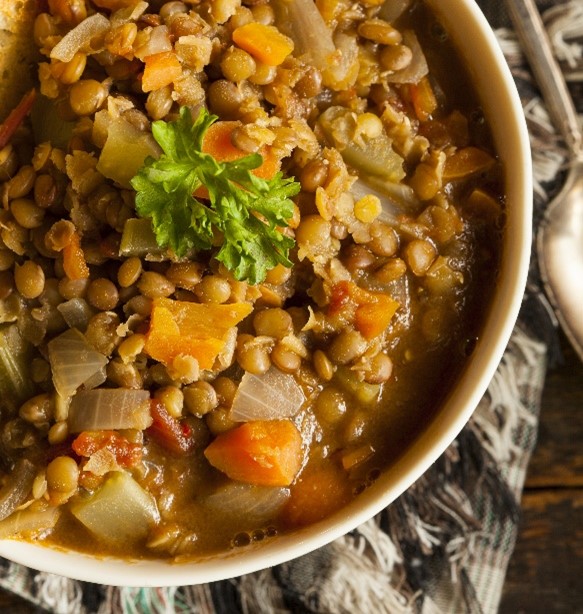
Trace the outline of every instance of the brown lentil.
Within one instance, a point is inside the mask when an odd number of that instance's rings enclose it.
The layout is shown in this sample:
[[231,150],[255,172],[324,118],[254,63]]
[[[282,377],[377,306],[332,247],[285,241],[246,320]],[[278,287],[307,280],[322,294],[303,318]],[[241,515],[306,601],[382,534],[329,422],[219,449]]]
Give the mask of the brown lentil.
[[216,393],[219,404],[227,407],[231,406],[237,391],[237,385],[231,378],[224,376],[220,376],[213,382],[213,386]]
[[26,401],[19,409],[19,414],[22,419],[32,424],[43,423],[48,424],[48,422],[52,417],[53,413],[53,409],[50,395],[47,393],[42,393]]
[[268,336],[280,339],[293,332],[293,322],[291,316],[284,310],[280,308],[263,309],[257,312],[254,317],[253,322],[256,334]]
[[334,375],[335,371],[335,368],[333,364],[322,350],[318,349],[313,354],[312,361],[317,374],[322,380],[326,381],[330,381]]
[[79,474],[79,469],[77,464],[70,456],[58,456],[47,465],[46,472],[47,483],[49,491],[60,493],[71,493],[77,489]]
[[66,277],[64,277],[59,280],[58,289],[59,293],[64,299],[69,300],[75,298],[81,298],[85,296],[89,283],[89,279],[80,279],[72,280]]
[[11,212],[15,219],[23,228],[30,229],[39,227],[42,223],[45,215],[45,211],[35,204],[33,200],[25,198],[17,198],[12,201],[10,205]]
[[90,305],[98,309],[105,311],[114,309],[117,306],[119,299],[118,289],[112,281],[106,278],[98,278],[92,281],[91,281],[87,290],[87,299]]
[[401,33],[390,24],[383,20],[376,18],[366,20],[359,25],[357,30],[359,35],[376,43],[387,45],[395,45],[400,43],[402,39]]
[[281,343],[277,343],[271,351],[270,358],[274,365],[281,371],[285,373],[295,373],[301,367],[301,357]]
[[316,189],[324,184],[328,175],[328,167],[325,162],[319,159],[315,159],[309,161],[301,170],[298,178],[303,190],[312,193],[316,191]]
[[122,263],[118,269],[117,278],[118,283],[121,288],[127,288],[137,282],[142,272],[142,263],[140,258],[134,256],[129,258]]
[[314,409],[317,419],[328,424],[334,424],[340,421],[346,413],[347,408],[346,401],[343,394],[335,386],[328,386],[321,391],[316,400]]
[[0,272],[8,271],[13,267],[15,260],[15,255],[13,251],[4,248],[0,248]]
[[20,167],[16,174],[6,183],[7,195],[9,199],[23,198],[30,193],[34,186],[36,175],[34,168],[30,165],[26,165]]
[[365,351],[367,346],[367,342],[357,330],[345,329],[336,336],[330,345],[328,352],[330,359],[337,364],[347,364],[362,355]]
[[67,438],[69,433],[68,429],[68,425],[66,421],[58,421],[50,427],[47,436],[48,440],[51,445],[57,445],[63,443]]
[[379,256],[393,256],[397,252],[399,245],[399,239],[394,229],[382,222],[376,221],[371,226],[370,234],[372,238],[370,242],[367,243],[368,248],[375,254]]
[[36,263],[30,260],[26,260],[22,265],[16,265],[14,271],[14,279],[17,291],[26,299],[33,299],[39,297],[43,292],[45,284],[45,275],[43,269]]
[[218,275],[209,275],[204,277],[194,289],[194,293],[202,303],[219,304],[225,303],[229,299],[231,292],[231,287],[228,280]]
[[34,187],[34,199],[37,205],[42,208],[45,209],[54,204],[58,193],[58,189],[54,178],[49,174],[38,174],[35,180]]
[[381,49],[379,57],[381,65],[385,70],[394,71],[398,71],[403,70],[409,66],[413,58],[413,54],[411,50],[407,45],[398,44],[397,45],[387,46]]
[[403,250],[403,258],[409,267],[416,276],[422,276],[426,274],[437,256],[437,251],[434,245],[430,241],[422,239],[416,239],[407,244]]
[[211,411],[204,416],[205,422],[210,432],[215,436],[226,431],[230,430],[238,424],[232,420],[230,416],[230,408],[219,407]]
[[237,119],[240,107],[243,99],[240,91],[235,83],[223,79],[212,82],[208,89],[208,95],[209,105],[212,112],[226,119]]
[[382,283],[389,283],[401,277],[406,273],[407,267],[406,263],[400,258],[391,258],[373,273],[375,279]]
[[182,390],[176,386],[171,385],[160,388],[154,393],[154,397],[162,402],[170,415],[175,418],[181,418],[183,413],[184,399]]
[[174,293],[175,287],[173,283],[163,275],[154,271],[143,271],[140,276],[137,286],[140,292],[146,297],[151,298],[169,297]]
[[384,353],[380,352],[370,360],[370,369],[365,374],[365,382],[373,384],[381,384],[389,380],[392,374],[393,364],[390,358]]
[[187,386],[183,389],[184,401],[186,411],[196,416],[203,416],[217,407],[219,402],[217,393],[210,383],[203,381],[199,381]]
[[88,116],[99,110],[104,103],[107,97],[107,89],[100,83],[92,78],[75,82],[69,91],[69,103],[72,110],[77,116]]
[[230,81],[237,83],[249,78],[254,74],[256,67],[255,61],[251,55],[242,49],[235,47],[230,47],[223,55],[220,64],[224,77]]
[[201,279],[204,271],[204,267],[201,263],[188,261],[190,262],[184,262],[172,263],[166,272],[166,277],[177,287],[193,291]]
[[251,342],[252,343],[238,343],[236,354],[237,361],[244,370],[255,375],[260,375],[267,372],[271,365],[269,353],[265,346]]

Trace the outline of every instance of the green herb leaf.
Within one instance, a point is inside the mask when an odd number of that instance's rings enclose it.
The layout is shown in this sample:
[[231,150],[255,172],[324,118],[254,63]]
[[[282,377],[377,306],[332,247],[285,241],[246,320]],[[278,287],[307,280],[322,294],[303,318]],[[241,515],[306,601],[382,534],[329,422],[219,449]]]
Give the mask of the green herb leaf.
[[[263,163],[260,154],[252,154],[234,161],[222,162],[201,150],[205,132],[218,118],[203,109],[194,122],[188,108],[182,107],[178,121],[171,122],[157,121],[152,124],[152,134],[164,152],[157,161],[149,156],[131,183],[136,192],[136,210],[139,216],[151,219],[157,243],[162,247],[170,247],[180,258],[192,250],[210,250],[217,231],[223,235],[223,243],[216,256],[239,280],[246,280],[253,284],[264,281],[267,272],[279,263],[291,267],[288,255],[295,242],[281,232],[281,227],[286,227],[293,213],[293,202],[289,199],[299,192],[300,186],[293,178],[284,178],[280,171],[269,181],[256,176],[251,172]],[[201,185],[208,189],[209,201],[200,200],[193,195]]]

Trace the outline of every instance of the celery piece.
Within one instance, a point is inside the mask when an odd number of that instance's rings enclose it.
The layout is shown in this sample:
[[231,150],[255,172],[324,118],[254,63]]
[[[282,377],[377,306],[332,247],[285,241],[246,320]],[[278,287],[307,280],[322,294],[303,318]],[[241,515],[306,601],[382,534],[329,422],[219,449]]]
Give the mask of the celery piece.
[[126,188],[131,188],[130,180],[135,176],[148,157],[158,158],[162,151],[150,133],[142,132],[124,119],[118,118],[109,124],[107,140],[101,152],[97,166],[97,170],[106,177]]
[[32,345],[21,337],[16,324],[0,325],[0,406],[6,407],[10,411],[14,411],[26,400],[31,397],[34,391],[30,375]]
[[390,182],[397,183],[403,179],[405,175],[403,168],[403,158],[392,149],[392,141],[384,131],[378,136],[370,138],[362,134],[358,134],[355,115],[347,108],[336,106],[331,106],[318,118],[318,123],[327,139],[338,149],[347,165],[364,174],[380,177]]
[[341,388],[353,396],[358,403],[366,404],[373,403],[378,397],[380,390],[380,386],[376,384],[370,384],[359,380],[355,372],[346,367],[339,366],[334,377],[334,382]]
[[99,538],[107,542],[119,545],[138,542],[146,537],[151,526],[158,523],[160,518],[156,503],[152,495],[143,489],[127,472],[113,472],[106,480],[102,487],[94,494],[85,498],[81,497],[70,501],[70,511],[86,528]]
[[133,256],[144,257],[149,256],[153,259],[157,256],[159,257],[164,254],[165,250],[158,246],[152,226],[151,220],[147,218],[130,218],[125,222],[122,234],[119,251],[120,255],[128,257]]

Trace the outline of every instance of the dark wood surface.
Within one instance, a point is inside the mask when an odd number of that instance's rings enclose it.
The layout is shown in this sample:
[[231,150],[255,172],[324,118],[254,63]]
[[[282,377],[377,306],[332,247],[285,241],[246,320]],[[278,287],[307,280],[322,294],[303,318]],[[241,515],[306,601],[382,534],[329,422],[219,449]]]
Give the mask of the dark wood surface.
[[[542,402],[538,442],[529,467],[522,503],[522,517],[518,540],[509,567],[499,614],[545,614],[550,613],[583,614],[583,365],[563,339],[564,363],[548,372]],[[0,611],[4,614],[31,614],[35,610],[14,596],[0,590]]]
[[565,363],[548,371],[542,400],[538,442],[529,467],[522,503],[523,514],[518,541],[509,567],[499,614],[524,614],[550,613],[583,614],[583,365],[563,338]]

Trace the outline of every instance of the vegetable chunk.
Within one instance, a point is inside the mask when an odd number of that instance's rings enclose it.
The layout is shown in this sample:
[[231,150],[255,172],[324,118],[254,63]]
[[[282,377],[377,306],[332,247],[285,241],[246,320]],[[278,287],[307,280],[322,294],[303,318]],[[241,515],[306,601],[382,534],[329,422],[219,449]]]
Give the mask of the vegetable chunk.
[[303,460],[301,435],[292,422],[285,420],[279,421],[256,421],[246,423],[218,436],[205,450],[204,454],[211,465],[228,475],[231,479],[252,484],[268,486],[289,486],[299,471]]
[[192,356],[197,359],[200,367],[204,369],[211,369],[216,358],[227,342],[229,330],[252,312],[252,305],[247,303],[238,303],[219,305],[194,303],[163,298],[154,299],[149,331],[146,336],[145,351],[153,358],[169,366],[177,356],[184,355]]

